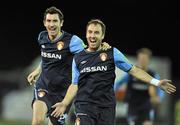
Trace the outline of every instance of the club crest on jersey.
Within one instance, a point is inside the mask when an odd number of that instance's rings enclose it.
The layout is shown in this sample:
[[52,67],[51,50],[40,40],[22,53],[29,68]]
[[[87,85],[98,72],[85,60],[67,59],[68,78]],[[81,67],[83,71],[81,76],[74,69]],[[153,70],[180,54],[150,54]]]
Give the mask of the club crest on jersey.
[[100,54],[100,58],[102,61],[106,61],[107,59],[107,54],[106,53],[102,53]]
[[38,96],[41,98],[45,96],[46,94],[46,92],[42,89],[40,90],[38,90]]
[[57,48],[58,50],[62,50],[64,46],[64,42],[63,41],[59,41],[57,44]]

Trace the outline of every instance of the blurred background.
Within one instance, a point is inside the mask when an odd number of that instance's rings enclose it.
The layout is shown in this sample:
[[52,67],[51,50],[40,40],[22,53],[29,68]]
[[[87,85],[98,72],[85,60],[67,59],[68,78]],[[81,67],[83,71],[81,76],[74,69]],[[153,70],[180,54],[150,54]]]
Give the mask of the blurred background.
[[[177,1],[169,0],[147,1],[128,0],[120,1],[85,1],[51,0],[39,0],[37,1],[2,1],[0,9],[1,15],[0,22],[1,26],[0,35],[1,39],[0,50],[0,111],[0,125],[30,125],[32,111],[31,107],[31,103],[33,95],[33,87],[28,85],[26,78],[29,73],[33,70],[39,61],[39,57],[40,53],[37,41],[37,38],[40,31],[44,30],[43,21],[43,14],[46,8],[51,6],[55,6],[64,12],[65,20],[63,30],[79,36],[85,41],[86,23],[93,18],[99,18],[106,24],[107,28],[105,39],[110,45],[116,47],[129,58],[130,62],[137,63],[135,58],[136,52],[139,48],[146,47],[152,50],[154,56],[151,63],[151,68],[157,72],[158,72],[161,78],[167,78],[172,79],[177,88],[177,93],[170,95],[165,95],[156,117],[156,125],[180,125],[180,76],[180,67],[179,50],[180,30],[179,32],[180,25],[179,10]],[[127,111],[127,106],[122,102],[123,94],[123,90],[120,96],[117,100],[117,125],[126,125],[125,119]],[[123,74],[122,72],[117,70],[116,72],[119,77]],[[74,116],[72,112],[70,119],[74,120]]]

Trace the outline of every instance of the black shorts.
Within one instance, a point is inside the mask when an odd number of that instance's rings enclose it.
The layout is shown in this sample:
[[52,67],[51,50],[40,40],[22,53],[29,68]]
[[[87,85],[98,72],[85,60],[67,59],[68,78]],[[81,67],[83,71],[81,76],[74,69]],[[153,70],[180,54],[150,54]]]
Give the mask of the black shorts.
[[54,110],[54,108],[51,108],[52,106],[58,102],[62,101],[64,97],[57,95],[52,95],[48,94],[48,92],[44,89],[40,89],[36,90],[35,88],[34,93],[34,98],[32,102],[32,105],[35,100],[39,100],[45,102],[45,103],[47,106],[48,110],[47,115],[53,124],[54,125],[61,125],[65,124],[65,120],[70,109],[71,105],[68,106],[63,116],[62,116],[58,118],[52,117],[51,114]]
[[138,105],[134,106],[129,105],[128,112],[128,120],[129,124],[130,122],[134,122],[135,124],[136,125],[140,125],[145,121],[153,121],[154,119],[154,110],[151,108],[151,104],[148,102],[144,103],[144,104],[137,106]]
[[75,108],[76,117],[76,121],[75,125],[114,125],[115,121],[115,106],[109,107],[100,107],[93,105],[85,104],[77,105],[76,103]]

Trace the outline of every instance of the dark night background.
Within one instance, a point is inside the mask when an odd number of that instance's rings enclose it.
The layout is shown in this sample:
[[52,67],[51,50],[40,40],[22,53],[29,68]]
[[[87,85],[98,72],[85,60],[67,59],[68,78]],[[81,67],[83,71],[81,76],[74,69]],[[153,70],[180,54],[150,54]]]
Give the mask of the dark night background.
[[[55,6],[63,12],[65,19],[63,30],[73,34],[75,34],[85,40],[85,35],[86,25],[89,20],[93,18],[99,18],[106,24],[107,28],[105,40],[112,46],[117,47],[122,53],[130,55],[135,55],[137,50],[142,47],[149,47],[153,52],[154,56],[167,57],[171,59],[172,63],[172,79],[177,87],[177,92],[171,97],[172,101],[170,107],[172,113],[168,113],[169,118],[163,120],[165,121],[170,120],[170,125],[174,118],[173,114],[175,102],[180,98],[180,85],[178,84],[180,81],[179,75],[180,75],[179,43],[180,37],[180,20],[179,5],[177,1],[173,0],[146,0],[142,1],[134,0],[89,0],[81,0],[77,1],[69,0],[51,0],[21,1],[0,1],[0,66],[0,71],[2,71],[2,75],[7,70],[14,71],[18,80],[27,78],[22,75],[18,75],[22,72],[15,69],[19,69],[21,70],[30,65],[33,60],[41,53],[38,46],[37,39],[39,32],[45,29],[43,25],[43,14],[46,9],[51,6]],[[12,76],[6,75],[8,79],[10,79],[11,83],[4,82],[2,79],[0,82],[0,116],[1,114],[1,101],[5,94],[13,90],[18,88],[19,84],[24,87],[27,87],[27,84],[24,84],[25,80],[18,84],[16,80],[12,81]],[[19,74],[15,72],[19,71]]]
[[32,60],[39,54],[39,50],[37,42],[36,42],[39,32],[44,29],[42,21],[44,12],[46,8],[53,5],[61,9],[65,16],[65,21],[63,29],[71,33],[76,34],[85,40],[85,27],[87,22],[92,18],[99,18],[103,20],[107,26],[107,30],[106,34],[105,41],[108,41],[110,45],[115,46],[121,50],[125,54],[135,55],[136,50],[141,47],[147,47],[153,50],[154,55],[157,56],[169,57],[172,61],[172,77],[178,80],[180,67],[179,64],[179,44],[178,46],[179,38],[179,26],[180,24],[178,10],[178,4],[174,1],[169,0],[151,1],[137,1],[133,0],[113,1],[86,1],[82,2],[54,0],[38,0],[34,1],[13,2],[4,1],[7,3],[2,3],[0,8],[1,14],[0,24],[1,24],[0,34],[1,40],[1,47],[0,52],[1,62],[0,69],[10,69],[29,65]]

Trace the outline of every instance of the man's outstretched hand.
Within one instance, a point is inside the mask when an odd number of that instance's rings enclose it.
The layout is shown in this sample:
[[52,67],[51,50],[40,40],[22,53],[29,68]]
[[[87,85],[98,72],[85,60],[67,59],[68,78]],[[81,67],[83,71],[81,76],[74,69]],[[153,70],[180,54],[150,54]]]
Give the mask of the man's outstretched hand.
[[169,94],[174,93],[176,91],[176,87],[170,83],[172,83],[172,81],[171,80],[163,79],[164,80],[160,80],[159,84],[160,88]]

